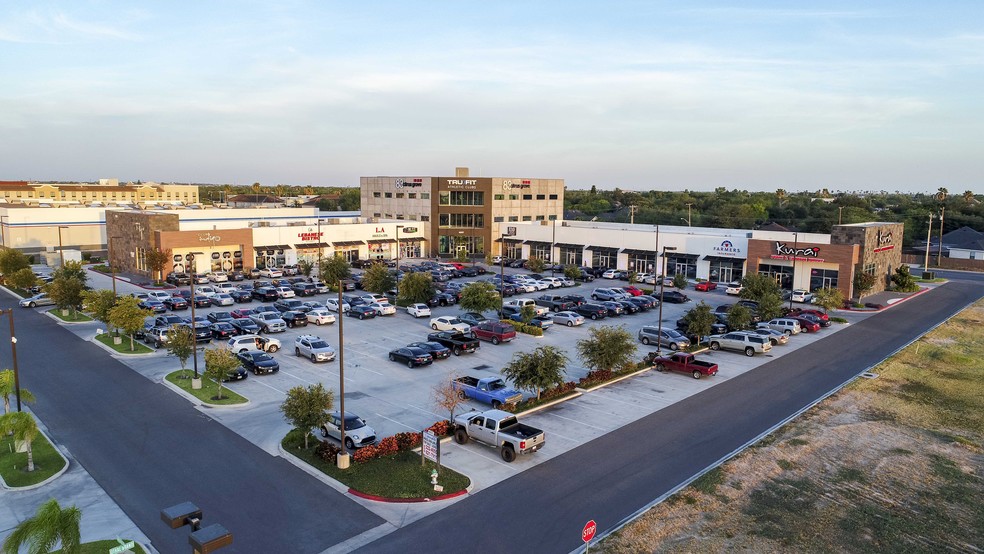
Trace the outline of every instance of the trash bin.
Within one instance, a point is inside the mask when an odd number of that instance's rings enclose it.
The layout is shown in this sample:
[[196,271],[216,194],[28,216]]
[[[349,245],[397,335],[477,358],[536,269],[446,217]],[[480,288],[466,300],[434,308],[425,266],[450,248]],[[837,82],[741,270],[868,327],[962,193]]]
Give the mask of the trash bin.
[[922,274],[922,279],[925,280],[931,280],[935,279],[935,272],[929,271],[923,271]]

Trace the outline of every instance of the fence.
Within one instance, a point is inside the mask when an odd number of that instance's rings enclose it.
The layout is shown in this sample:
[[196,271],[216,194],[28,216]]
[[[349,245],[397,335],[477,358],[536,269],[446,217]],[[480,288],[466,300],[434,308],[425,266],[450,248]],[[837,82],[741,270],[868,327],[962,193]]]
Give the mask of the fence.
[[[936,255],[931,255],[929,259],[930,270],[934,268],[984,272],[984,260],[949,258],[941,258],[940,264],[936,264]],[[925,260],[925,255],[902,254],[902,263],[910,265],[915,265],[922,266]]]

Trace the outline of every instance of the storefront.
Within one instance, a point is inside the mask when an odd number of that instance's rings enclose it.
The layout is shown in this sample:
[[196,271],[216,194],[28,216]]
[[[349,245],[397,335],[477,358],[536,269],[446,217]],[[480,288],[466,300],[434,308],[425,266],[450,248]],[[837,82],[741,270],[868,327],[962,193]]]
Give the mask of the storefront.
[[749,263],[754,265],[748,270],[773,277],[781,288],[790,290],[803,289],[813,291],[823,288],[835,288],[841,290],[847,299],[852,295],[851,277],[858,260],[859,245],[853,244],[834,244],[807,242],[800,242],[794,234],[794,241],[750,239],[748,243]]

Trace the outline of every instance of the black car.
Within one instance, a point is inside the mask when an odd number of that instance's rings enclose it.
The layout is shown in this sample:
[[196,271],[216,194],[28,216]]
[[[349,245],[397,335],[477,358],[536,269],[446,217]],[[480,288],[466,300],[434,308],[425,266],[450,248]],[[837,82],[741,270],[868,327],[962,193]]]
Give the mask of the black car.
[[608,309],[604,306],[594,303],[585,303],[576,307],[573,311],[587,318],[594,320],[605,318],[608,313]]
[[436,293],[427,304],[434,306],[446,306],[455,304],[457,300],[457,296],[452,294],[441,292],[443,293]]
[[237,329],[232,325],[229,321],[221,321],[213,323],[209,326],[214,339],[226,339],[238,334]]
[[274,302],[272,306],[281,312],[285,312],[291,310],[295,310],[303,304],[302,300],[294,299],[281,299]]
[[515,295],[517,292],[516,288],[513,284],[507,283],[503,285],[496,285],[496,289],[502,296],[506,297],[510,297]]
[[411,368],[423,365],[430,365],[433,361],[433,357],[428,351],[422,348],[407,346],[390,351],[388,356],[391,361],[396,361],[407,364],[407,366]]
[[191,284],[191,277],[186,273],[171,273],[166,277],[165,281],[176,286],[186,286]]
[[274,287],[275,285],[269,281],[260,280],[256,280],[252,282],[252,290],[253,290],[265,287]]
[[292,328],[297,327],[303,327],[308,325],[308,320],[305,312],[298,310],[289,310],[281,313],[281,318],[286,322],[287,326]]
[[689,297],[682,293],[678,291],[674,291],[663,291],[662,296],[664,302],[673,303],[684,303],[690,301]]
[[244,368],[250,371],[255,375],[278,372],[280,368],[279,364],[271,355],[264,352],[256,351],[240,352],[236,355]]
[[[210,299],[206,296],[200,295],[195,295],[195,307],[210,307],[212,304]],[[184,289],[177,292],[178,295],[184,299],[189,302],[191,301],[191,290]]]
[[138,305],[141,309],[149,310],[155,313],[163,313],[167,311],[167,307],[159,301],[149,299],[139,302]]
[[653,295],[643,294],[634,298],[646,300],[650,305],[650,307],[659,307],[660,303],[659,299]]
[[476,277],[480,274],[479,270],[475,267],[466,267],[462,269],[461,268],[460,273],[462,277]]
[[164,299],[162,303],[169,309],[173,311],[188,309],[189,305],[187,301],[183,298],[179,296],[171,296],[171,297]]
[[612,317],[616,317],[620,316],[624,313],[624,309],[622,307],[618,302],[614,301],[602,301],[595,304],[605,307],[607,311],[607,316]]
[[228,272],[228,277],[229,281],[237,282],[245,280],[246,276],[244,272],[240,270],[236,270],[234,271]]
[[411,347],[423,349],[429,353],[435,361],[441,359],[446,359],[450,357],[451,351],[448,347],[436,342],[415,342],[407,345],[408,348]]
[[240,318],[238,319],[234,319],[228,322],[235,330],[237,335],[254,334],[259,333],[260,329],[258,325],[252,320],[248,318]]
[[575,294],[567,295],[561,297],[563,301],[574,303],[577,307],[588,302],[588,301],[584,296]]
[[376,317],[377,313],[373,308],[363,304],[364,305],[357,305],[351,306],[350,310],[345,314],[351,317],[357,317],[359,320]]
[[260,287],[252,290],[252,297],[263,302],[271,302],[275,301],[279,298],[276,289],[272,287]]
[[318,292],[318,288],[316,284],[312,283],[296,283],[291,285],[291,289],[295,292],[295,295],[300,297],[307,296],[315,296]]
[[226,377],[221,380],[224,382],[228,382],[232,381],[243,380],[248,377],[248,372],[244,368],[240,366],[234,370],[229,373]]
[[508,305],[502,307],[498,312],[499,317],[503,319],[509,319],[515,321],[521,321],[522,318],[521,313],[521,309],[517,306]]
[[622,307],[623,313],[628,314],[634,314],[642,310],[641,308],[633,302],[624,299],[616,302]]
[[190,322],[183,325],[193,328],[195,336],[196,342],[210,342],[212,339],[212,332],[209,324],[202,322],[196,322],[193,327]]
[[221,322],[228,322],[234,319],[231,314],[227,311],[218,311],[207,314],[206,318],[208,322],[212,323]]
[[635,305],[638,311],[647,311],[655,306],[651,301],[638,297],[628,297],[622,301]]
[[242,289],[235,289],[227,293],[232,297],[235,302],[240,303],[249,303],[253,300],[252,296],[251,291]]

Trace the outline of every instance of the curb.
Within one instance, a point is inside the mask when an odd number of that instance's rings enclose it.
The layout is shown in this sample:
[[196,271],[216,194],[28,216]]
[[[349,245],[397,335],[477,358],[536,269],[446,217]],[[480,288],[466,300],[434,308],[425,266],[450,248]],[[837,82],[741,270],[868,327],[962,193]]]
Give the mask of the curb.
[[648,367],[616,378],[594,386],[584,389],[579,387],[574,390],[586,392],[591,392],[612,384],[614,384],[632,377],[643,374],[652,370],[652,367]]
[[122,353],[115,350],[96,339],[94,335],[89,341],[103,349],[114,356],[125,357],[132,357],[149,356],[158,354],[158,351],[154,350],[147,353],[134,353],[130,354],[126,353]]
[[908,296],[901,299],[896,302],[888,304],[880,308],[845,308],[844,311],[847,311],[861,313],[865,313],[880,312],[909,300],[912,298],[917,297],[930,291],[933,288],[921,286],[919,291],[912,293]]
[[[3,490],[14,492],[33,490],[41,487],[53,481],[65,473],[70,468],[70,462],[67,457],[63,454],[58,444],[52,440],[48,434],[39,426],[39,432],[45,437],[65,463],[62,469],[46,479],[38,483],[21,487],[14,487],[8,486],[4,480],[0,476],[0,484]],[[37,416],[32,412],[28,412],[37,420]]]
[[222,405],[205,402],[188,393],[169,381],[165,378],[160,379],[160,382],[190,401],[195,405],[216,409],[238,409],[250,406],[251,400],[245,397],[246,398],[246,402],[239,404]]
[[64,325],[71,325],[88,324],[96,322],[96,320],[90,317],[89,321],[66,321],[62,319],[53,313],[56,308],[43,311],[44,315],[54,320],[58,323]]
[[423,503],[446,500],[458,497],[469,493],[471,485],[460,491],[456,492],[429,498],[392,498],[382,497],[361,492],[351,488],[348,489],[348,493],[363,499],[379,502],[388,503]]
[[513,414],[517,417],[524,416],[535,413],[539,411],[563,402],[577,398],[583,395],[585,393],[575,388],[570,395],[565,396],[537,406],[524,411]]

